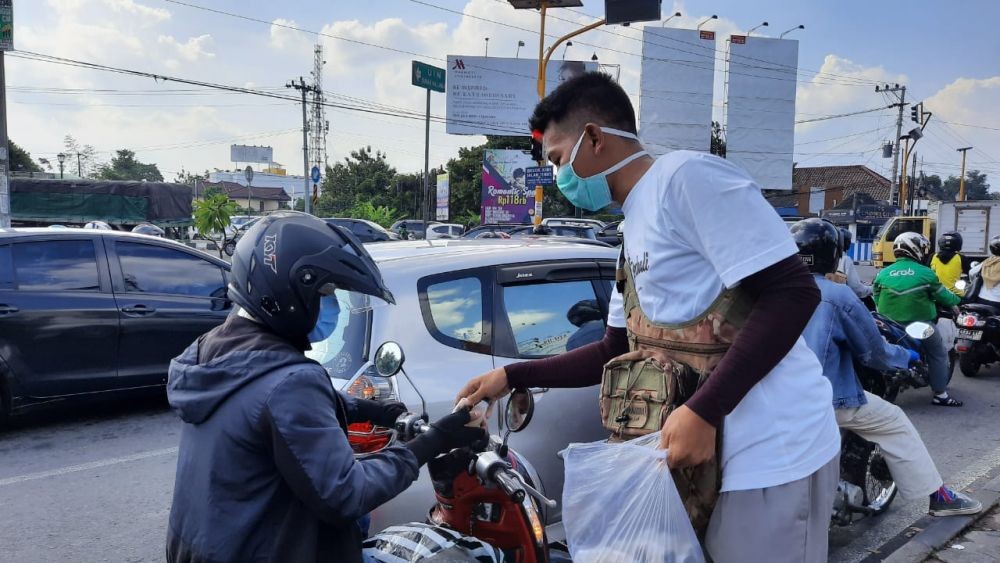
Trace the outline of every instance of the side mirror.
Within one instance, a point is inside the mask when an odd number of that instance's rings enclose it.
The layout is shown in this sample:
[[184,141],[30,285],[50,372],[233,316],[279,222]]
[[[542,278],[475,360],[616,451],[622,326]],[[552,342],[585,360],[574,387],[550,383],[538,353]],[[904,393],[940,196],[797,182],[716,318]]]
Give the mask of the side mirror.
[[532,418],[534,409],[534,404],[533,395],[526,389],[516,389],[510,396],[507,402],[505,414],[505,424],[509,432],[519,432],[525,428],[530,422]]
[[924,340],[931,337],[935,332],[935,328],[931,324],[923,322],[915,322],[908,325],[905,330],[907,335],[912,338],[918,340]]
[[398,343],[389,341],[382,344],[377,351],[375,357],[374,362],[376,373],[383,377],[390,377],[395,375],[401,371],[404,361],[404,355],[402,349]]

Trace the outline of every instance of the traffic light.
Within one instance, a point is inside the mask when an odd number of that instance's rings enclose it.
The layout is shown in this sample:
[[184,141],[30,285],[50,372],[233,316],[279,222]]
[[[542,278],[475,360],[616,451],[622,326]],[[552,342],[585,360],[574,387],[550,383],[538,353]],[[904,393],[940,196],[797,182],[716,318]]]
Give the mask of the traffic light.
[[920,123],[919,115],[920,111],[920,104],[916,104],[911,107],[911,119],[913,122]]
[[531,159],[537,162],[543,162],[545,158],[542,147],[542,132],[534,129],[531,136]]

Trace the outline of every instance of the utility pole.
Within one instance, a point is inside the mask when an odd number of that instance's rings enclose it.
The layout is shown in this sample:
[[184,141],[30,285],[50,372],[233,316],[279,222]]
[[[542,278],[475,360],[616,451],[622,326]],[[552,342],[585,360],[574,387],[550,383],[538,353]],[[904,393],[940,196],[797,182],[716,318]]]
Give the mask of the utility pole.
[[970,147],[966,147],[957,149],[957,151],[962,153],[962,162],[960,180],[960,187],[958,201],[965,201],[965,187],[966,165],[966,152],[974,147]]
[[[875,89],[877,93],[888,92],[895,94],[899,100],[899,102],[889,107],[898,107],[897,126],[896,135],[893,144],[893,167],[890,203],[895,205],[906,204],[899,201],[900,189],[900,185],[898,175],[899,169],[900,145],[900,137],[902,136],[903,114],[906,105],[905,101],[906,87],[898,84],[891,86],[887,84],[883,86],[877,85]],[[903,170],[904,176],[907,171]]]
[[79,151],[76,154],[78,162],[78,176],[83,179],[82,172],[81,155]]
[[5,53],[0,49],[0,228],[9,228],[11,224],[10,192],[9,185],[9,145],[7,131],[6,90],[4,63]]
[[308,141],[308,136],[309,128],[307,110],[307,94],[315,91],[314,87],[306,84],[303,77],[300,77],[297,83],[293,80],[286,84],[286,88],[292,88],[301,91],[303,147],[303,165],[304,187],[304,212],[311,215],[311,196],[309,188],[310,176]]

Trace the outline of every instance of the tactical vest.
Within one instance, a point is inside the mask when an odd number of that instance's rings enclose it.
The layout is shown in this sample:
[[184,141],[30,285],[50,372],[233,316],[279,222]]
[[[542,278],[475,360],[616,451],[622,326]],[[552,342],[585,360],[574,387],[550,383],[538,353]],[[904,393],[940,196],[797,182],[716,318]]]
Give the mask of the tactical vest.
[[[628,262],[623,248],[616,275],[619,290],[623,296],[630,352],[612,360],[604,367],[600,403],[602,419],[606,428],[613,433],[611,439],[621,441],[659,431],[670,413],[694,394],[720,362],[749,316],[752,302],[740,287],[724,291],[702,314],[687,322],[676,324],[655,323],[642,311],[631,266]],[[712,461],[695,467],[672,470],[675,483],[695,530],[703,537],[721,488],[721,458],[722,430],[721,424],[716,433],[716,456]]]

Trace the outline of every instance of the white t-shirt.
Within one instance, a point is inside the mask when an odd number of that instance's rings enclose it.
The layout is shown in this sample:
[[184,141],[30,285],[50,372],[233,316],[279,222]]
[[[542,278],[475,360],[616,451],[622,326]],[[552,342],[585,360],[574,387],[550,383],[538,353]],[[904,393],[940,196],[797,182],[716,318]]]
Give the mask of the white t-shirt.
[[[683,323],[703,313],[726,287],[733,287],[745,278],[797,253],[797,248],[786,227],[746,172],[722,158],[689,151],[676,151],[660,157],[636,185],[623,205],[625,249],[632,267],[642,310],[656,323]],[[724,421],[722,458],[723,468],[723,491],[757,489],[781,485],[807,477],[829,462],[840,450],[840,437],[832,406],[832,386],[822,374],[821,365],[801,336],[787,356],[767,376],[754,386]],[[614,291],[608,322],[609,326],[626,327],[622,297]]]

